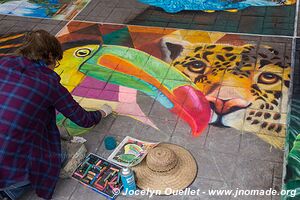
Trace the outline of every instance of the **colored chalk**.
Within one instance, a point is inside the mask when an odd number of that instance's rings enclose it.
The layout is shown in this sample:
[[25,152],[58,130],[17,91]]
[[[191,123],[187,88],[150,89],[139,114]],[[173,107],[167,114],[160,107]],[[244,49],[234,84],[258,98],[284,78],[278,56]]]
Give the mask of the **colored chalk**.
[[100,176],[100,180],[98,179],[95,184],[97,186],[103,189],[101,189],[102,191],[104,188],[102,184],[101,183],[102,181]]
[[100,173],[99,176],[97,179],[96,183],[98,183],[101,179],[102,177]]
[[102,160],[99,160],[96,165],[97,166],[99,166],[101,164]]
[[112,176],[114,176],[116,172],[115,170],[111,175]]
[[111,163],[104,159],[93,154],[90,154],[77,168],[73,174],[73,178],[79,180],[82,184],[86,185],[101,194],[105,195],[106,197],[110,196],[110,199],[114,199],[115,197],[113,190],[117,188],[121,190],[123,185],[115,180],[119,179],[119,172],[121,168],[115,164]]
[[101,171],[102,167],[100,167],[96,165],[94,166],[93,167],[93,168],[98,170]]
[[92,174],[90,175],[95,176],[97,174],[91,171],[89,171],[88,174]]
[[93,176],[89,175],[87,175],[86,179],[90,180],[89,181],[93,180]]
[[117,183],[120,183],[120,171],[118,174]]
[[104,166],[105,164],[106,166],[110,164],[108,162],[104,162]]
[[86,179],[82,179],[83,182],[87,184],[90,182],[90,181]]
[[108,174],[106,178],[105,177],[104,181],[108,181],[107,180],[111,175],[112,174]]
[[95,176],[94,177],[91,181],[90,184],[93,185],[97,179],[99,177]]
[[85,177],[83,175],[78,173],[79,172],[75,172],[74,174],[79,177],[81,178]]
[[119,169],[118,169],[111,167],[110,169],[114,171],[115,171],[119,172]]
[[100,185],[96,183],[95,186],[96,188],[102,191],[104,188]]
[[102,169],[99,173],[101,174],[108,168],[106,167],[102,168]]
[[119,177],[116,176],[110,181],[113,182]]
[[116,148],[117,144],[115,137],[111,136],[106,136],[108,137],[105,137],[104,142],[105,144],[105,148],[108,150],[112,150]]
[[90,166],[88,167],[83,175],[84,176],[86,176],[91,168],[92,168],[92,165],[88,165]]
[[111,189],[114,190],[115,188],[111,185],[113,184],[108,184]]

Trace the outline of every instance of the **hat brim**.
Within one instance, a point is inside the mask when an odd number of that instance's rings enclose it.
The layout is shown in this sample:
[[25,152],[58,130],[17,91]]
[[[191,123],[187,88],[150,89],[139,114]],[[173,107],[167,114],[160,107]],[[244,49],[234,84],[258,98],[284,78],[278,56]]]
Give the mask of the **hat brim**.
[[145,190],[160,191],[159,194],[165,195],[169,195],[171,190],[182,190],[188,187],[194,180],[197,174],[197,166],[196,162],[194,158],[189,151],[178,145],[172,144],[162,143],[164,144],[160,144],[155,148],[159,147],[163,147],[168,148],[174,151],[178,158],[178,162],[175,168],[167,172],[155,172],[148,168],[146,162],[146,158],[138,165],[132,168],[135,173],[137,186],[141,189]]

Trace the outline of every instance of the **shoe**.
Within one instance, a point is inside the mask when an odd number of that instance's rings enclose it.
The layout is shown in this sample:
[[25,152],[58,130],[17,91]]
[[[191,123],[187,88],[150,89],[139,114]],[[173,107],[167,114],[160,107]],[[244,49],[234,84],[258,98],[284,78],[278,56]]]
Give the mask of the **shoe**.
[[0,200],[12,200],[4,191],[0,191]]

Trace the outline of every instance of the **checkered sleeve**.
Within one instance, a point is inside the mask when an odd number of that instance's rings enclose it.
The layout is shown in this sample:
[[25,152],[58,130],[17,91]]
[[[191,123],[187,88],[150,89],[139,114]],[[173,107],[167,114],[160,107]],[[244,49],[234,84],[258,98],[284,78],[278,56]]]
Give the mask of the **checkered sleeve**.
[[72,96],[67,89],[58,82],[56,87],[56,91],[54,91],[54,105],[56,109],[57,110],[72,121],[78,125],[85,128],[88,128],[100,122],[102,116],[100,112],[101,111],[87,111],[80,106],[73,98]]

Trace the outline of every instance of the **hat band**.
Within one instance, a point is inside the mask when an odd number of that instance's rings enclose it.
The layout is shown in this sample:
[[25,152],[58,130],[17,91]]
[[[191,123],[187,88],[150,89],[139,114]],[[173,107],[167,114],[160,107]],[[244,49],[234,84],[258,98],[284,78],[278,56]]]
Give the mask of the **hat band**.
[[147,165],[147,166],[151,171],[159,173],[163,173],[168,172],[172,170],[176,167],[178,163],[178,159],[176,159],[175,163],[174,161],[174,166],[173,166],[170,168],[166,170],[159,170],[153,169]]

